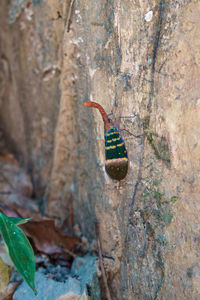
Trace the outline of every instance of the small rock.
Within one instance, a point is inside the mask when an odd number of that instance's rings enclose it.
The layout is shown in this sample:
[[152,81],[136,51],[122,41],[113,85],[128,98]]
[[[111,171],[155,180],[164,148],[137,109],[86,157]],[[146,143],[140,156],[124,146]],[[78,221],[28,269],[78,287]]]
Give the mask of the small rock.
[[80,280],[81,284],[81,291],[92,298],[89,299],[100,300],[101,298],[100,287],[98,278],[97,273],[97,269],[95,265],[97,260],[97,257],[93,256],[86,256],[84,257],[77,257],[74,261],[72,265],[71,272],[71,276],[75,276]]
[[[40,300],[89,300],[87,299],[96,300],[101,300],[100,287],[97,275],[97,270],[95,266],[97,257],[93,256],[86,256],[84,257],[77,257],[74,261],[72,265],[71,273],[69,273],[67,268],[63,268],[60,266],[54,266],[49,263],[48,269],[44,275],[45,269],[41,266],[36,273],[35,280],[35,284],[38,295],[35,297],[33,292],[28,285],[24,282],[20,285],[14,294],[13,300],[33,300],[31,299]],[[55,281],[59,279],[63,281],[64,278],[64,282],[63,282]],[[49,278],[50,275],[53,278]]]
[[28,285],[24,282],[20,285],[14,294],[13,299],[14,300],[33,300],[31,299],[40,300],[51,300],[62,299],[61,296],[63,297],[70,293],[80,298],[81,294],[82,296],[80,283],[77,279],[70,277],[69,277],[67,281],[63,283],[64,282],[58,282],[48,278],[44,275],[39,272],[36,272],[35,280],[35,284],[38,295],[36,296],[35,297],[33,292]]

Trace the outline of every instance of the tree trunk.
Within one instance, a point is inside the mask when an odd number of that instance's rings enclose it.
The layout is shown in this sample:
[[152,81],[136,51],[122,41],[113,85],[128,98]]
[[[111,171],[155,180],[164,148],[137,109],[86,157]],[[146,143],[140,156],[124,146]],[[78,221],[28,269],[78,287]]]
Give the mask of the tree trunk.
[[[113,299],[199,299],[200,291],[199,235],[200,223],[199,205],[200,179],[200,144],[198,140],[200,133],[199,119],[200,71],[200,5],[199,1],[101,0],[68,1],[48,0],[1,0],[0,25],[0,124],[2,133],[1,150],[13,152],[31,176],[36,198],[43,199],[44,213],[62,222],[70,215],[69,210],[72,201],[75,220],[82,232],[91,242],[96,239],[95,224],[99,224],[103,249],[104,265]],[[97,110],[84,107],[83,103],[88,100],[99,102],[115,121],[120,120],[120,127],[127,147],[129,160],[129,172],[125,179],[119,182],[111,179],[104,171],[105,154],[103,121]],[[135,138],[133,134],[142,136]],[[69,16],[72,3],[73,7]]]

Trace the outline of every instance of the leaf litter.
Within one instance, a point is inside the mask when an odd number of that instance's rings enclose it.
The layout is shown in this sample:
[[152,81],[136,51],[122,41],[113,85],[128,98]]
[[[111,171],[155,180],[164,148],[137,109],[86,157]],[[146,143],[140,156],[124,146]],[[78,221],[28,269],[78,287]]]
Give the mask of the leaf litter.
[[[33,218],[29,222],[21,225],[20,226],[29,239],[34,250],[36,259],[36,265],[39,271],[48,277],[58,281],[66,281],[69,273],[69,270],[73,260],[77,255],[83,255],[82,239],[67,233],[62,230],[55,225],[55,220],[41,215],[39,211],[37,200],[32,198],[33,190],[31,182],[29,177],[21,167],[12,154],[4,153],[0,153],[0,196],[0,211],[9,217],[22,218],[26,219]],[[14,270],[5,299],[12,299],[12,295],[21,280],[18,274]],[[2,247],[0,244],[0,252]]]

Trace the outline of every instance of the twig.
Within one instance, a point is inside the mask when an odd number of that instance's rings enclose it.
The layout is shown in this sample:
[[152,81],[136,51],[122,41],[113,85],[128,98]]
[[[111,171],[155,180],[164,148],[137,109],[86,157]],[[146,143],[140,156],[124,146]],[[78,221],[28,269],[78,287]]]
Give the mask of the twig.
[[73,233],[74,218],[73,207],[73,198],[72,193],[70,193],[68,201],[68,226],[69,234],[72,235]]
[[0,171],[0,175],[3,179],[3,181],[4,179],[6,183],[10,186],[13,191],[15,190],[15,188],[12,184],[3,173],[3,172]]
[[72,11],[74,0],[70,0],[70,3],[68,12],[66,22],[67,32],[69,32],[70,28],[70,21],[72,13]]
[[71,251],[67,249],[64,249],[64,252],[68,254],[75,259],[77,256],[76,254]]
[[1,193],[0,191],[0,195],[9,195],[13,193],[10,191],[2,191]]
[[140,138],[145,136],[143,134],[141,135],[135,135],[128,130],[126,129],[120,129],[120,131],[125,131],[136,138]]
[[97,222],[95,226],[96,227],[97,243],[98,248],[99,262],[102,275],[102,277],[106,293],[106,296],[107,300],[112,300],[108,286],[106,275],[103,263],[102,254],[102,246],[100,233],[99,229],[99,225]]
[[68,233],[71,235],[73,235],[74,216],[73,209],[73,196],[71,192],[66,192],[66,194],[64,198],[64,199],[67,204],[68,215],[64,220],[60,228],[63,231],[65,231],[66,227],[68,228]]

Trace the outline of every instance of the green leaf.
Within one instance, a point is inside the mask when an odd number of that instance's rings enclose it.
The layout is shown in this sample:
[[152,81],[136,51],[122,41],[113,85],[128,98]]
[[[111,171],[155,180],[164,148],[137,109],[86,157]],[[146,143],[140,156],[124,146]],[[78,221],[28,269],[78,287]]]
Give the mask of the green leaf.
[[26,218],[26,219],[15,217],[8,217],[6,218],[10,218],[8,219],[16,225],[19,225],[27,223],[28,221],[32,219],[33,218]]
[[178,200],[178,196],[172,196],[171,198],[171,202],[174,203]]
[[20,224],[24,223],[28,221],[28,219],[24,219],[18,218],[8,217],[1,213],[0,214],[0,229],[2,237],[7,247],[8,253],[17,270],[21,275],[27,283],[33,290],[36,296],[36,291],[34,283],[35,275],[35,259],[33,250],[27,238],[23,232],[16,224]]

